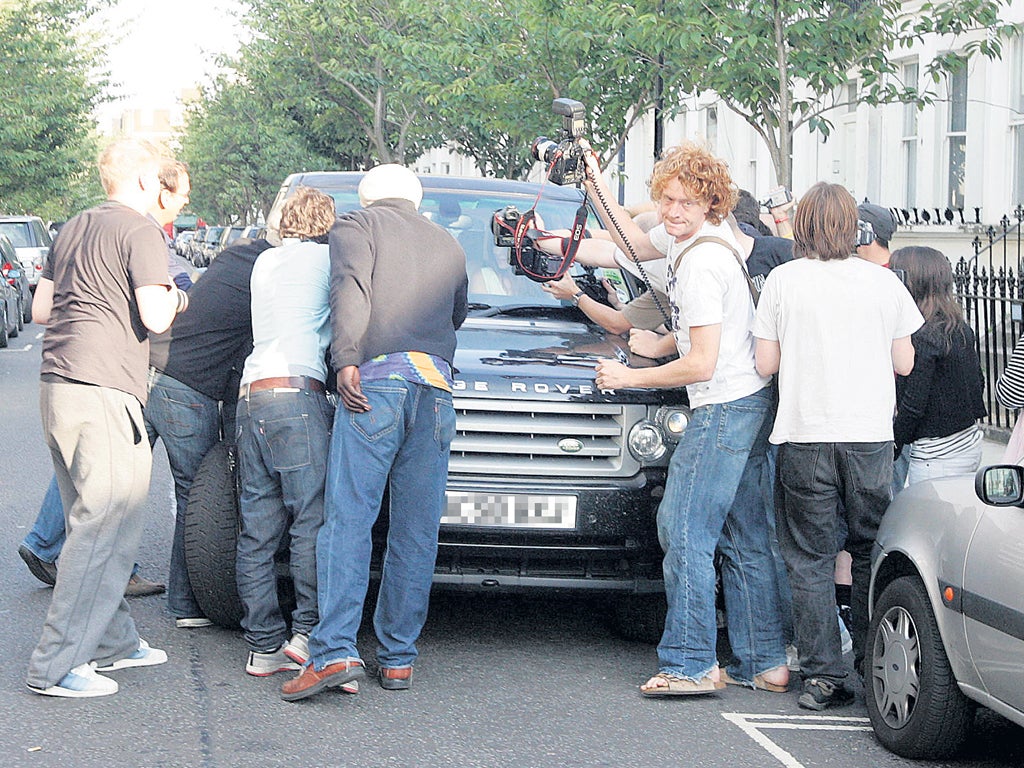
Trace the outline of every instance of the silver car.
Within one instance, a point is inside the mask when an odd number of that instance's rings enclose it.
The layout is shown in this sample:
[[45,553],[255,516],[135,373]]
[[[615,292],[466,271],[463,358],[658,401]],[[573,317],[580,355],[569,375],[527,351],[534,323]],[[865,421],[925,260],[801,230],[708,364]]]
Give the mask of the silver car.
[[14,246],[30,287],[33,291],[40,277],[52,242],[49,231],[41,219],[35,216],[0,216],[0,232],[8,237]]
[[1024,467],[999,465],[981,468],[975,476],[952,477],[910,485],[895,498],[879,528],[872,562],[870,620],[865,667],[865,696],[871,724],[879,741],[892,751],[907,758],[940,758],[954,753],[967,737],[977,703],[1024,727]]

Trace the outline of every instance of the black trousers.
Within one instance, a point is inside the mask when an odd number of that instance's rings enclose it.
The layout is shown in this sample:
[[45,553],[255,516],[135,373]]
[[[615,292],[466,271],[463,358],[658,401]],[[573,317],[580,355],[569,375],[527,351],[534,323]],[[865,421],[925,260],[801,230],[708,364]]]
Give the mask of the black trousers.
[[836,530],[840,514],[847,523],[846,549],[852,557],[852,592],[853,636],[856,668],[860,668],[865,652],[871,550],[882,517],[890,501],[893,458],[892,442],[872,443],[784,443],[779,448],[776,484],[776,514],[779,545],[790,579],[796,641],[804,678],[818,677],[841,683],[849,674],[843,663],[833,584],[835,560],[838,551]]

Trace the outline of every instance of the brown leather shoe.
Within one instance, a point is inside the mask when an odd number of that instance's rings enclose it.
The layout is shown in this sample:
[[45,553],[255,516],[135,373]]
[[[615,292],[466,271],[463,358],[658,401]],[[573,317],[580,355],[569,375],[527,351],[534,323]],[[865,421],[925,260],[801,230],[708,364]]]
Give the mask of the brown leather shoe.
[[329,687],[338,687],[364,676],[365,672],[363,662],[358,659],[349,658],[329,665],[319,672],[315,670],[312,663],[305,667],[300,675],[282,685],[281,692],[282,699],[286,701],[297,701],[313,695]]
[[411,688],[413,669],[411,666],[396,668],[380,667],[378,671],[378,677],[381,687],[388,690],[404,690]]
[[149,596],[163,593],[167,590],[164,584],[149,580],[136,574],[132,574],[129,580],[124,593],[125,597],[134,597]]

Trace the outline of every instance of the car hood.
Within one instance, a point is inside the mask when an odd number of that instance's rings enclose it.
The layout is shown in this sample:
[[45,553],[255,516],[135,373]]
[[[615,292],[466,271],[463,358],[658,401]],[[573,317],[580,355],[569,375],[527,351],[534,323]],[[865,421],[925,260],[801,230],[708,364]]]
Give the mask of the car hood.
[[630,354],[627,339],[583,322],[552,317],[469,316],[458,333],[458,346],[455,357],[455,395],[488,398],[606,402],[685,403],[685,390],[624,390],[612,393],[599,391],[594,384],[595,367],[601,359],[617,360],[633,367],[646,367],[657,365],[656,361]]

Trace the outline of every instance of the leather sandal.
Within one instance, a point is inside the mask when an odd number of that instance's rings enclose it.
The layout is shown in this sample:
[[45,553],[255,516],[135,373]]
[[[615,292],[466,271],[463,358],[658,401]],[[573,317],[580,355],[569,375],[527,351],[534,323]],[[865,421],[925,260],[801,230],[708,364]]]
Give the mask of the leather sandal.
[[712,693],[725,688],[725,682],[715,682],[710,676],[706,676],[699,681],[695,681],[664,672],[659,672],[652,678],[666,681],[666,685],[650,688],[640,687],[640,693],[644,696],[650,697],[673,696],[704,695]]

